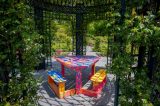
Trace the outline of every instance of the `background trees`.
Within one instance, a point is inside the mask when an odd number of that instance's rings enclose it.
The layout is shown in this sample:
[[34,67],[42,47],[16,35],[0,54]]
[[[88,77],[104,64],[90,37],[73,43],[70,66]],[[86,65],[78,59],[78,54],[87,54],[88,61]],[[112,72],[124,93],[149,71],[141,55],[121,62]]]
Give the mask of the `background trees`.
[[55,20],[52,20],[51,23],[51,35],[53,39],[52,40],[52,52],[54,52],[59,49],[61,49],[65,52],[71,52],[72,50],[72,33],[71,24],[68,23],[64,21],[59,22]]

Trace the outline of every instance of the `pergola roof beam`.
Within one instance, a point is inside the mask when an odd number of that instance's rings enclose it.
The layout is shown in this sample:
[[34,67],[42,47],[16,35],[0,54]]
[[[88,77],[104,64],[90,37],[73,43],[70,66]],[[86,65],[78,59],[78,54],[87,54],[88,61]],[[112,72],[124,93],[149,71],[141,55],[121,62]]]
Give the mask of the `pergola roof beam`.
[[84,14],[91,13],[89,14],[96,13],[102,13],[107,11],[108,10],[108,6],[112,4],[112,3],[98,5],[92,6],[87,6],[79,4],[75,6],[69,6],[63,5],[53,4],[50,2],[46,2],[43,0],[35,0],[31,2],[31,5],[38,8],[42,8],[41,9],[53,12],[55,12],[69,14],[75,14],[80,13]]

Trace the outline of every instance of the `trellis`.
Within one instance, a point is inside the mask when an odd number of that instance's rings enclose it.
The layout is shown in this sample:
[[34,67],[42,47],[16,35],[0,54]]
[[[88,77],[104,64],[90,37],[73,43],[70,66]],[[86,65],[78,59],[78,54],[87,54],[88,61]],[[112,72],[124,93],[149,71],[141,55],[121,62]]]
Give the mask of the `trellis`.
[[[46,25],[44,24],[44,20],[48,18],[49,19],[66,20],[71,22],[72,24],[72,40],[73,38],[72,47],[72,53],[76,55],[85,55],[86,53],[86,41],[85,36],[87,28],[87,24],[93,21],[94,20],[104,20],[109,18],[110,17],[108,13],[106,12],[110,11],[110,5],[114,3],[110,0],[30,0],[30,3],[31,5],[34,9],[34,14],[36,26],[36,28],[40,34],[47,36],[43,40],[43,46],[42,53],[46,55],[46,57],[51,57],[51,46],[50,32],[49,23]],[[49,16],[47,12],[51,12]],[[111,62],[107,62],[108,64]],[[51,61],[51,58],[50,59],[49,61]],[[107,60],[109,61],[108,57]]]

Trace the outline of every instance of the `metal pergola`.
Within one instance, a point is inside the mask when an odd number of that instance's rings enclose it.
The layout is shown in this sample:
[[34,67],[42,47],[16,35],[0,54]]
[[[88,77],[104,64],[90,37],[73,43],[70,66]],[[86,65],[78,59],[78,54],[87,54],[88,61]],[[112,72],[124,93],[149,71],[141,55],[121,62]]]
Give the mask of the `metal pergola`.
[[51,47],[50,30],[49,26],[50,24],[48,20],[48,24],[45,25],[44,22],[46,19],[51,20],[53,19],[64,20],[70,21],[72,24],[72,32],[73,46],[72,50],[73,54],[78,55],[85,55],[86,53],[86,42],[85,35],[88,23],[93,21],[94,20],[104,20],[109,18],[110,17],[108,13],[106,12],[109,12],[111,8],[110,7],[112,3],[113,5],[113,1],[109,0],[30,0],[30,4],[34,9],[34,16],[35,20],[36,28],[40,34],[45,35],[46,35],[46,37],[43,41],[43,51],[46,56],[49,57],[51,56]]

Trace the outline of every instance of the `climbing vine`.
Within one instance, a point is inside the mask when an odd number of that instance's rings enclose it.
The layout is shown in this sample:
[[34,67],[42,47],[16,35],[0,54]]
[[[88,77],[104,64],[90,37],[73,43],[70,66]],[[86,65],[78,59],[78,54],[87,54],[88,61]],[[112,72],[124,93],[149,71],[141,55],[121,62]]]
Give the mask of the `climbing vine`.
[[15,106],[24,105],[26,106],[30,104],[30,105],[36,102],[37,82],[37,81],[33,76],[33,71],[39,60],[40,56],[39,50],[40,46],[39,41],[39,36],[34,30],[34,24],[32,18],[29,13],[29,6],[25,4],[25,0],[1,0],[0,3],[0,105],[4,106],[11,106],[9,105]]
[[[111,68],[113,73],[119,78],[119,86],[120,84],[119,93],[119,104],[127,106],[134,105],[132,106],[138,105],[142,106],[143,105],[156,105],[160,104],[160,98],[158,97],[160,90],[160,85],[156,82],[159,81],[159,77],[157,77],[159,74],[159,58],[160,54],[158,53],[160,45],[159,43],[160,39],[160,29],[156,21],[155,20],[156,16],[149,12],[145,15],[137,14],[133,8],[132,15],[126,15],[131,13],[127,12],[123,23],[115,23],[113,33],[115,33],[114,53],[113,57],[112,68]],[[133,48],[138,48],[138,56],[136,57],[133,53]],[[127,45],[132,45],[128,48],[130,48],[130,52],[127,51]],[[147,57],[152,56],[149,58]]]

